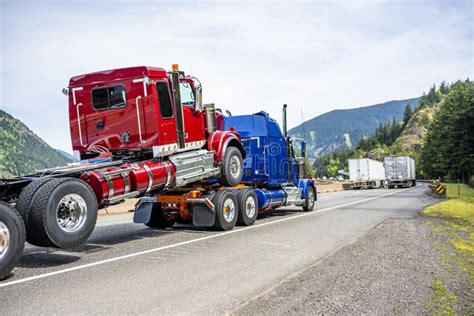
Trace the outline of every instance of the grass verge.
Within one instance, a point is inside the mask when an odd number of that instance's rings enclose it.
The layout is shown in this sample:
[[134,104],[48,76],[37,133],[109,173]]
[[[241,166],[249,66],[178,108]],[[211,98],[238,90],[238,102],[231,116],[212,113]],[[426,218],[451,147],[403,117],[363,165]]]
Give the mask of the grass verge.
[[[438,275],[431,287],[433,290],[432,307],[435,314],[453,314],[460,310],[462,314],[466,312],[465,308],[457,306],[458,298],[454,292],[449,289],[449,284],[454,283],[449,278],[458,275],[453,271],[460,271],[461,275],[466,276],[468,287],[472,290],[474,283],[474,189],[466,185],[450,184],[445,184],[447,188],[447,200],[437,204],[425,208],[422,213],[426,216],[438,219],[428,222],[432,227],[433,232],[440,237],[436,242],[438,243],[437,249],[440,251],[442,264],[447,273],[447,279],[444,283]],[[464,307],[467,307],[468,313],[472,312],[472,298],[461,297]]]
[[447,315],[453,315],[456,313],[456,309],[457,297],[453,293],[449,291],[445,285],[439,278],[435,278],[435,282],[430,286],[434,293],[432,298],[434,310],[436,311],[436,314]]

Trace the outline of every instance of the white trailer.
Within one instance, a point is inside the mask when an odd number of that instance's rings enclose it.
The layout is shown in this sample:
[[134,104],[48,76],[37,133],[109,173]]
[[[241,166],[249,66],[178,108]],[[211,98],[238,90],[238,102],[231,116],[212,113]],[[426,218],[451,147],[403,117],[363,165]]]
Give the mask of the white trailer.
[[349,159],[349,177],[353,189],[368,188],[372,188],[383,187],[385,184],[385,172],[383,163],[378,161],[366,158],[361,159]]
[[387,182],[388,188],[401,187],[410,187],[416,185],[416,177],[415,160],[408,156],[389,156],[385,158],[384,162],[385,170],[385,177]]

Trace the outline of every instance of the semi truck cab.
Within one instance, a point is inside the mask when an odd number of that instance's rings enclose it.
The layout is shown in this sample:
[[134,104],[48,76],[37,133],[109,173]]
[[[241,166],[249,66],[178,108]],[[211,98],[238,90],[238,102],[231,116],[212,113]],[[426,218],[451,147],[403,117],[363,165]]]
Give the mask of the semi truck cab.
[[[201,148],[206,142],[206,138],[213,126],[207,126],[202,101],[202,88],[198,79],[186,75],[173,64],[173,71],[168,72],[162,68],[141,66],[102,71],[73,77],[65,91],[69,96],[69,114],[71,139],[75,156],[80,159],[95,157],[97,153],[112,152],[150,152],[155,157],[167,156],[173,153]],[[216,112],[217,129],[222,129],[222,113]]]
[[225,128],[229,130],[234,129],[239,132],[247,154],[247,158],[244,162],[244,172],[242,183],[249,183],[261,185],[265,184],[270,187],[279,186],[286,183],[294,185],[297,185],[299,172],[299,162],[296,158],[294,152],[293,145],[290,139],[288,150],[285,138],[276,121],[270,117],[268,113],[264,112],[260,112],[252,115],[233,116],[225,119]]
[[237,131],[240,135],[246,151],[246,157],[244,161],[242,184],[254,187],[258,198],[258,207],[261,212],[283,206],[293,205],[302,206],[306,210],[312,210],[317,196],[314,181],[305,175],[304,164],[305,145],[303,141],[300,150],[304,157],[296,157],[292,141],[287,135],[286,120],[286,104],[283,111],[283,133],[276,121],[263,111],[252,115],[233,116],[224,118],[224,129]]

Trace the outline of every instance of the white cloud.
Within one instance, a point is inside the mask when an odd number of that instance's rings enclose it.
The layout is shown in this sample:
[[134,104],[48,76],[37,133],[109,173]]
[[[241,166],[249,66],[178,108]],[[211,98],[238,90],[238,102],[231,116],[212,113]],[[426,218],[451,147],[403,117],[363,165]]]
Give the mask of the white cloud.
[[2,4],[0,106],[22,120],[53,146],[65,149],[70,148],[66,98],[60,92],[71,76],[98,70],[135,65],[161,66],[167,68],[173,63],[179,63],[183,69],[199,77],[204,86],[205,100],[220,105],[236,114],[251,113],[264,109],[280,120],[281,104],[286,103],[290,106],[289,125],[294,126],[301,122],[300,107],[307,119],[330,110],[417,96],[434,83],[444,80],[450,81],[471,76],[473,72],[473,13],[469,2],[404,2],[390,3],[370,1],[358,2],[199,2],[113,1],[89,1],[72,4],[56,1],[4,2]]

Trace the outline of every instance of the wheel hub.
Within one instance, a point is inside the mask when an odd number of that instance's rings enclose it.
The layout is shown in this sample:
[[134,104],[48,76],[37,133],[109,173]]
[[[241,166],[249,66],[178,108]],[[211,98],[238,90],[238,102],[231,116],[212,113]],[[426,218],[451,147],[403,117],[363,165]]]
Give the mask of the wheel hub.
[[5,256],[8,251],[10,243],[10,232],[7,226],[4,222],[0,221],[0,259],[1,259]]
[[253,218],[256,212],[256,206],[255,199],[252,197],[248,197],[245,204],[245,210],[246,214],[249,218]]
[[227,199],[224,203],[223,213],[224,219],[228,222],[232,222],[235,216],[235,204],[232,199]]
[[81,227],[85,221],[87,214],[87,205],[83,197],[77,194],[73,193],[65,196],[61,199],[57,207],[56,218],[60,228],[64,231],[71,232],[75,231]]
[[230,169],[231,175],[235,178],[239,176],[240,174],[241,167],[241,163],[237,156],[232,156],[230,160]]

